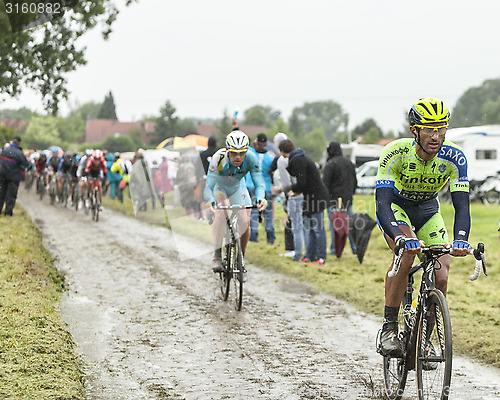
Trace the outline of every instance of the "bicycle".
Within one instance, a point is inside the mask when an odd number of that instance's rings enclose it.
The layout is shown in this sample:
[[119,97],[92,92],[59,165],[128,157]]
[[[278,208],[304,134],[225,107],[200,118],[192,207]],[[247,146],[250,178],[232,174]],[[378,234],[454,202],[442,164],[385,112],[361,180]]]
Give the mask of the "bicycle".
[[[243,291],[243,286],[245,279],[244,259],[241,247],[241,241],[239,236],[237,236],[238,230],[238,222],[237,211],[240,210],[257,208],[257,205],[235,205],[231,206],[215,206],[214,209],[224,211],[226,223],[226,230],[221,247],[221,258],[223,271],[219,273],[220,283],[220,288],[223,300],[226,302],[229,296],[230,282],[233,278],[235,297],[235,306],[236,310],[240,311],[242,307]],[[259,223],[262,219],[261,214],[259,211]],[[232,211],[229,216],[228,210]]]
[[75,183],[74,181],[73,193],[72,198],[71,196],[73,206],[75,207],[75,211],[78,211],[80,199],[80,193],[78,181],[76,181]]
[[50,171],[49,176],[49,190],[48,190],[50,198],[50,204],[53,205],[54,205],[56,198],[56,178],[54,173]]
[[63,187],[61,195],[61,200],[60,198],[61,203],[63,203],[66,208],[70,194],[70,182],[69,184],[67,176],[64,180]]
[[43,173],[40,173],[38,177],[37,176],[36,191],[40,196],[40,200],[43,200],[43,197],[46,191],[47,184],[45,180],[45,177]]
[[101,206],[99,198],[99,187],[98,180],[96,177],[93,181],[92,185],[92,189],[90,195],[90,209],[92,212],[92,219],[98,222],[99,218],[100,208]]
[[[382,354],[380,348],[380,330],[377,336],[377,351],[383,355],[384,385],[386,397],[390,400],[398,400],[402,398],[406,382],[408,371],[415,369],[416,373],[417,393],[419,400],[438,399],[447,400],[450,392],[452,365],[452,332],[450,316],[446,299],[442,292],[435,287],[435,268],[439,269],[439,257],[448,254],[453,255],[452,249],[448,249],[443,246],[432,246],[422,248],[423,260],[410,268],[407,287],[400,309],[398,320],[399,330],[399,337],[403,344],[403,357],[391,357]],[[475,273],[469,277],[471,281],[478,278],[482,269],[487,277],[484,255],[484,244],[479,242],[476,249],[471,249],[470,254],[474,255],[476,262]],[[394,265],[388,275],[392,279],[398,272],[404,249],[404,241],[399,243],[394,249],[395,259]],[[418,297],[412,300],[414,276],[419,270],[423,271]]]

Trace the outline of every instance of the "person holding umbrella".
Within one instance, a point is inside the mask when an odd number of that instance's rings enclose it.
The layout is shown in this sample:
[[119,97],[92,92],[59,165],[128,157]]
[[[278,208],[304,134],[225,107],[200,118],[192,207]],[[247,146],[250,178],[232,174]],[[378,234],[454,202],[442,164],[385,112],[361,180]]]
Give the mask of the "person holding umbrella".
[[[376,185],[377,220],[389,247],[393,250],[398,243],[404,244],[404,253],[398,274],[391,278],[387,275],[385,281],[385,299],[384,320],[380,337],[380,352],[384,355],[401,358],[404,348],[398,335],[398,313],[407,285],[409,270],[415,257],[421,250],[421,246],[442,245],[453,248],[453,256],[466,256],[472,247],[468,242],[470,228],[469,183],[467,175],[467,160],[462,150],[453,143],[444,140],[451,114],[443,101],[433,98],[421,98],[411,107],[408,116],[412,139],[397,139],[385,147],[380,157]],[[453,244],[450,246],[447,231],[439,209],[438,191],[449,182],[455,213],[453,236]],[[446,296],[448,275],[451,255],[444,255],[439,260],[440,267],[435,270],[435,286]]]
[[[347,215],[350,219],[353,213],[353,209],[352,205],[354,192],[357,186],[357,181],[355,167],[351,160],[344,156],[339,142],[331,141],[327,148],[328,159],[323,171],[323,182],[329,191],[330,197],[330,204],[327,210],[328,211],[331,239],[330,254],[335,255],[336,253],[334,233],[335,229],[333,216],[336,209],[347,211]],[[349,233],[349,240],[352,252],[356,255],[356,246],[351,234]],[[341,225],[347,226],[347,219],[343,219]],[[343,245],[342,249],[338,249],[337,257],[341,256]],[[341,205],[338,203],[341,198]]]

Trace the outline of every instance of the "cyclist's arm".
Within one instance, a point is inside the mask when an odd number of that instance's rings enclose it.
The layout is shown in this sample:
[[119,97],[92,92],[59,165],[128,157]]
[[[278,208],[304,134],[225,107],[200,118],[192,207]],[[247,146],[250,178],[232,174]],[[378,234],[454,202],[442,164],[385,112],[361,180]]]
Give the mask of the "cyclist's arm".
[[469,236],[471,220],[470,217],[469,196],[469,192],[459,191],[455,191],[451,193],[452,202],[455,210],[454,227],[454,240],[462,240],[467,241]]
[[261,170],[260,170],[257,165],[257,168],[251,170],[250,173],[252,180],[254,184],[255,192],[255,196],[257,201],[262,200],[265,198],[265,185],[263,176]]
[[395,237],[401,235],[405,234],[400,230],[391,208],[391,204],[393,200],[394,195],[394,191],[392,187],[378,187],[375,192],[376,198],[376,211],[377,219],[384,233],[386,233],[393,241]]

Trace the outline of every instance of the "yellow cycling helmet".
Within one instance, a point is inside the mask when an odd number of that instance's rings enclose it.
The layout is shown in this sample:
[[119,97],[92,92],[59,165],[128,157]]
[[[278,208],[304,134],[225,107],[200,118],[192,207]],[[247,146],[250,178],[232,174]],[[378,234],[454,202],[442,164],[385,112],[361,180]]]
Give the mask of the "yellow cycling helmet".
[[450,116],[450,114],[444,102],[438,99],[428,97],[426,98],[420,98],[411,108],[408,115],[410,126],[438,122],[448,123]]

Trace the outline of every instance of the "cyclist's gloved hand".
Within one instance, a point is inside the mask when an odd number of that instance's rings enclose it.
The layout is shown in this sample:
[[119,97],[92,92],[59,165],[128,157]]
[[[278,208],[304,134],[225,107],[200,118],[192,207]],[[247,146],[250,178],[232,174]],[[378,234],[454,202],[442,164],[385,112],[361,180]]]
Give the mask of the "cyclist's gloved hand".
[[257,201],[257,206],[258,210],[262,212],[263,211],[267,208],[268,203],[266,199],[260,199],[258,200]]
[[405,250],[411,250],[420,249],[421,245],[419,240],[415,238],[408,238],[404,236],[398,236],[395,238],[395,242],[396,246],[400,245],[402,240],[404,240],[404,246]]
[[471,249],[472,247],[467,241],[463,240],[454,240],[452,246],[453,249]]

